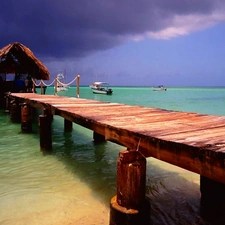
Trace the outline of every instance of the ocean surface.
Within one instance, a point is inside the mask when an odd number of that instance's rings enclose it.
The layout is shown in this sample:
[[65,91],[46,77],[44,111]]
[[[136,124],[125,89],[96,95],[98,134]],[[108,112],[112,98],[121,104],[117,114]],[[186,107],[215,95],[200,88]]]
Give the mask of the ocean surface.
[[[4,110],[0,110],[0,225],[109,225],[109,200],[116,194],[116,164],[119,152],[125,147],[109,142],[94,144],[92,131],[74,124],[72,133],[64,133],[63,121],[62,117],[54,116],[53,124],[53,153],[47,153],[40,151],[37,119],[33,125],[33,132],[29,134],[22,134],[20,130],[20,124],[11,122],[9,116]],[[153,158],[147,158],[147,179],[146,196],[151,200],[151,225],[189,225],[212,224],[200,214],[200,184],[199,175],[160,161]],[[160,108],[172,110],[193,112],[216,115],[225,115],[225,88],[170,88],[166,91],[154,91],[149,87],[112,87],[114,92],[112,96],[102,95],[94,95],[88,87],[80,87],[80,98],[84,98],[105,101]],[[72,87],[67,91],[58,95],[76,96],[76,88]],[[53,94],[53,87],[47,87],[47,94]]]

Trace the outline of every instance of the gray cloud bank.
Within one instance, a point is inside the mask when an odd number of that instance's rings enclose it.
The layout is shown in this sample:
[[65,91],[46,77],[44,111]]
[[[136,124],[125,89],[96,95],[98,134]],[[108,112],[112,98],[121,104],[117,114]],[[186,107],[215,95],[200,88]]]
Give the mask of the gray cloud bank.
[[17,41],[22,43],[31,49],[38,56],[53,59],[82,57],[97,51],[108,49],[130,40],[138,41],[147,38],[169,39],[203,29],[225,21],[225,1],[221,0],[118,0],[26,0],[2,0],[0,11],[0,48],[9,43]]

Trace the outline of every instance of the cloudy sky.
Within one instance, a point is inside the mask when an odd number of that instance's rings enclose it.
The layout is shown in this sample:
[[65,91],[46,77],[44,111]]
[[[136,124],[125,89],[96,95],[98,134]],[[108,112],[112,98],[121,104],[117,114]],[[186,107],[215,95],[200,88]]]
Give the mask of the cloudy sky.
[[31,0],[1,0],[0,15],[0,49],[11,42],[20,42],[30,49],[44,63],[51,73],[51,80],[61,71],[65,72],[68,83],[79,73],[81,77],[81,85],[87,85],[96,80],[109,81],[112,86],[121,85],[140,85],[149,86],[161,84],[168,86],[225,86],[225,0],[219,0]]

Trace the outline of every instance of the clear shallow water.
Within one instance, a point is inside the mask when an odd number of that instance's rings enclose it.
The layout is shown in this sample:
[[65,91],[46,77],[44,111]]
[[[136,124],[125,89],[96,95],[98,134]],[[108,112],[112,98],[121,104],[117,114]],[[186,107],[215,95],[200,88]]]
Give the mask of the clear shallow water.
[[[92,140],[92,132],[75,124],[72,133],[63,133],[63,119],[55,115],[53,123],[53,153],[49,154],[40,151],[39,144],[38,125],[34,123],[33,134],[20,134],[20,124],[11,123],[8,115],[1,109],[0,117],[0,224],[15,225],[38,224],[42,225],[59,224],[87,224],[104,225],[109,223],[109,201],[116,193],[116,163],[119,151],[124,150],[125,148],[110,142],[95,145]],[[151,219],[153,225],[172,224],[197,224],[211,224],[200,216],[200,198],[199,175],[187,171],[149,157],[147,163],[147,184],[146,193],[151,202]],[[165,92],[155,92],[148,88],[135,88],[113,87],[114,92],[113,96],[93,95],[88,87],[80,87],[80,97],[84,98],[135,105],[140,105],[182,111],[187,111],[218,115],[225,115],[225,88],[170,88]],[[60,95],[75,96],[76,91],[73,86],[67,92]],[[47,88],[47,94],[53,94],[53,88]]]

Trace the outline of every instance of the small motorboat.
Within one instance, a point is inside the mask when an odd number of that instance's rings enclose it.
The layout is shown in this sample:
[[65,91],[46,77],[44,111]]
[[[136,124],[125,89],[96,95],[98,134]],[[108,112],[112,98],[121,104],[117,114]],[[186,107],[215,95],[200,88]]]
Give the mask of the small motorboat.
[[162,85],[157,86],[159,87],[152,87],[152,90],[155,91],[165,91],[168,89]]
[[110,95],[114,92],[113,91],[110,87],[109,89],[109,84],[106,82],[94,82],[94,83],[90,85],[90,87],[93,93],[96,94],[105,94]]

